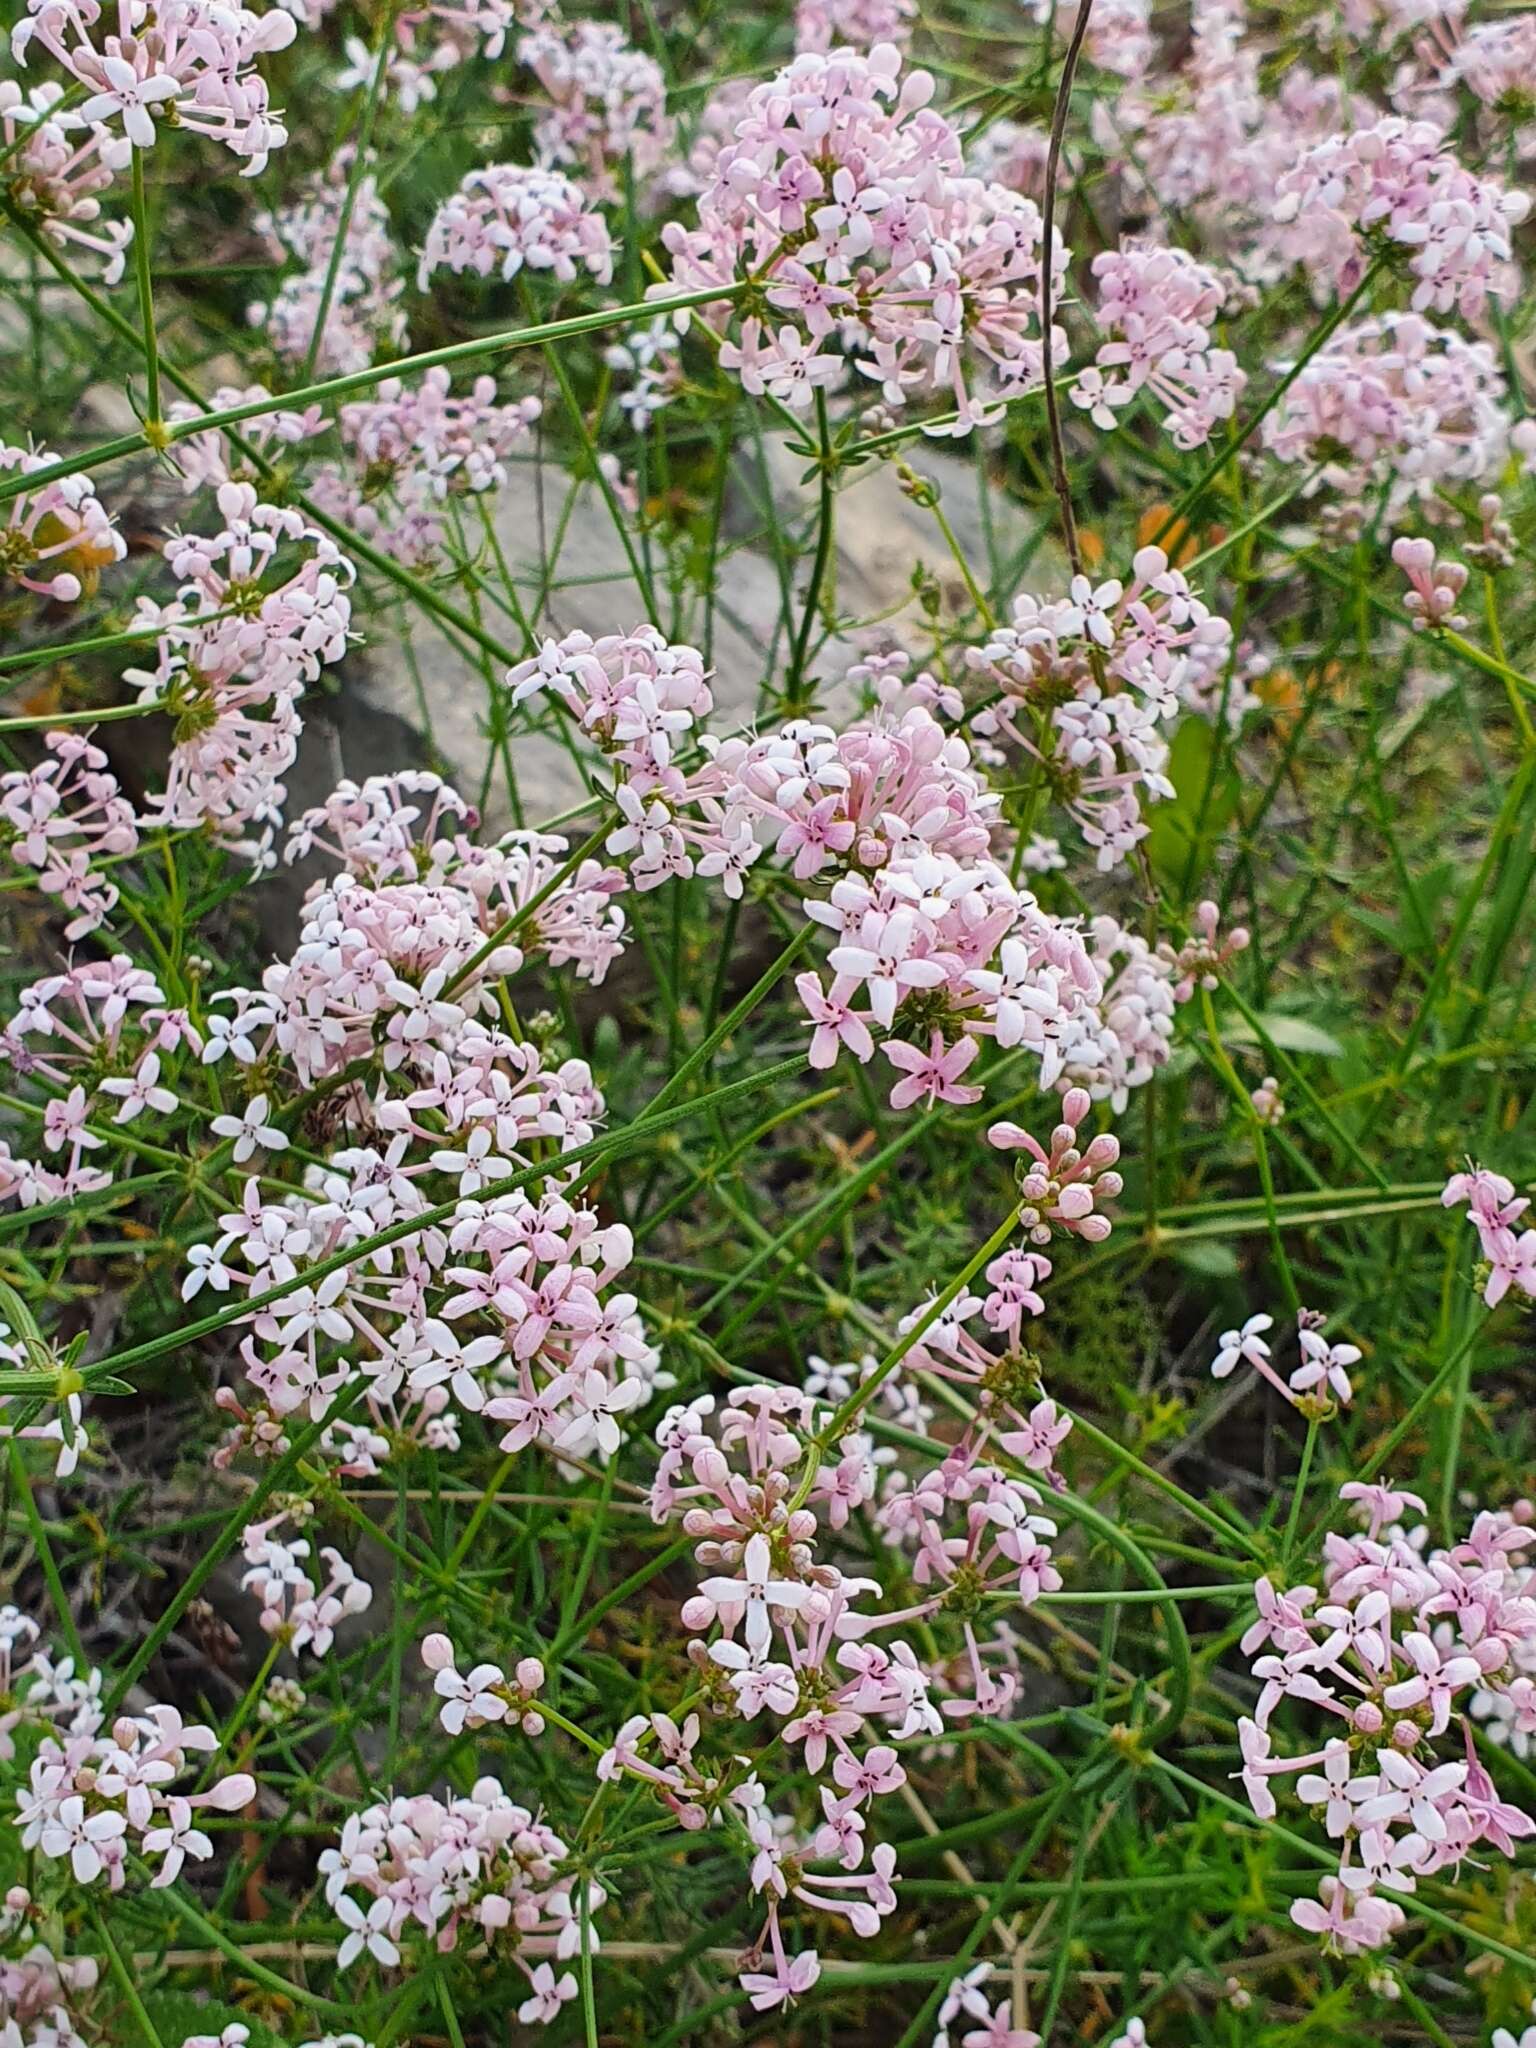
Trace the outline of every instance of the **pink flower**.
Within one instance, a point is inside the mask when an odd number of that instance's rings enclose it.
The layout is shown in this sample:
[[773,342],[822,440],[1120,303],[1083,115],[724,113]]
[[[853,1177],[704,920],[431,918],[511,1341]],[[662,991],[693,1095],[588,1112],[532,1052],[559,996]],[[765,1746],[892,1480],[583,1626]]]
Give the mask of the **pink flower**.
[[905,1110],[921,1100],[930,1108],[937,1100],[963,1105],[979,1101],[984,1091],[978,1086],[962,1084],[960,1080],[979,1052],[979,1042],[973,1037],[963,1036],[946,1049],[942,1032],[935,1028],[927,1053],[902,1041],[887,1039],[881,1049],[888,1060],[908,1077],[895,1083],[889,1097],[892,1108]]

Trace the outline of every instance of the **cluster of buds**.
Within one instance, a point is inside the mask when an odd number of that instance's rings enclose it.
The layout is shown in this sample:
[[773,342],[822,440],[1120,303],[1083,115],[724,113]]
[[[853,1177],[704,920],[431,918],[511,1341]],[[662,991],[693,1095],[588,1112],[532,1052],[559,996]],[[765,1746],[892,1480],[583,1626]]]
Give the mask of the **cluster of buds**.
[[1000,1150],[1025,1152],[1032,1163],[1025,1165],[1019,1181],[1020,1219],[1033,1245],[1048,1245],[1057,1231],[1097,1244],[1110,1236],[1110,1219],[1096,1210],[1096,1203],[1119,1196],[1124,1182],[1116,1167],[1121,1150],[1113,1133],[1100,1133],[1080,1147],[1077,1130],[1091,1112],[1091,1099],[1085,1088],[1069,1088],[1062,1101],[1062,1121],[1053,1129],[1048,1152],[1027,1130],[1007,1120],[994,1123],[987,1132],[988,1141]]
[[1403,603],[1416,633],[1441,628],[1459,629],[1468,623],[1457,607],[1470,573],[1462,563],[1438,556],[1433,542],[1426,538],[1402,536],[1393,542],[1392,559],[1411,585]]

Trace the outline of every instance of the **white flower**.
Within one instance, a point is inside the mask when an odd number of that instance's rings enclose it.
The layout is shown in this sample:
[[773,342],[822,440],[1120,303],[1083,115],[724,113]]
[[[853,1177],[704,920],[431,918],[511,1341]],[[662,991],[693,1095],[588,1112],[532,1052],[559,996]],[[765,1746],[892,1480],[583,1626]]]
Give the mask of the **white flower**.
[[253,1098],[240,1116],[220,1115],[211,1119],[211,1128],[218,1136],[235,1140],[233,1159],[236,1164],[244,1164],[259,1147],[272,1151],[287,1149],[289,1142],[287,1136],[279,1129],[268,1124],[269,1098],[263,1093]]

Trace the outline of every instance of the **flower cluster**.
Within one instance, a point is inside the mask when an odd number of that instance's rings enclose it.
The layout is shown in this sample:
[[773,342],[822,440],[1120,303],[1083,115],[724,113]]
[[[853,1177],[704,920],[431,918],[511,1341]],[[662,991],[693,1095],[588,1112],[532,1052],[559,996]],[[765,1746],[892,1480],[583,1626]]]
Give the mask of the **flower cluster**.
[[1511,1289],[1528,1298],[1536,1298],[1536,1227],[1516,1228],[1530,1206],[1529,1198],[1517,1195],[1514,1184],[1503,1175],[1469,1164],[1466,1170],[1452,1175],[1442,1192],[1442,1203],[1449,1208],[1465,1204],[1475,1228],[1488,1271],[1483,1290],[1486,1305],[1495,1307]]
[[656,61],[633,48],[612,23],[581,21],[567,25],[542,24],[518,41],[517,58],[534,73],[548,100],[534,120],[534,144],[541,163],[571,170],[598,201],[619,197],[619,176],[628,164],[628,172],[638,183],[660,168],[672,144],[674,131],[665,110],[666,82]]
[[1376,250],[1400,256],[1413,280],[1412,310],[1460,310],[1468,319],[1479,316],[1490,292],[1506,296],[1513,288],[1510,233],[1530,209],[1527,196],[1467,170],[1448,148],[1441,130],[1434,123],[1391,116],[1315,143],[1277,182],[1276,221],[1294,225],[1300,259],[1319,282],[1343,293],[1355,288]]
[[87,1194],[111,1185],[113,1172],[100,1162],[107,1153],[101,1124],[125,1125],[149,1108],[165,1114],[176,1102],[160,1081],[162,1056],[185,1044],[197,1049],[203,1041],[184,1010],[171,1008],[155,977],[122,954],[101,960],[76,960],[68,969],[28,985],[19,994],[17,1012],[0,1036],[0,1056],[23,1084],[51,1091],[37,1108],[44,1161],[15,1155],[8,1140],[0,1140],[0,1200],[14,1199],[26,1208]]
[[1012,742],[1031,760],[1076,823],[1103,871],[1123,862],[1147,833],[1142,804],[1174,794],[1166,773],[1168,750],[1160,728],[1193,696],[1207,693],[1230,660],[1231,628],[1204,605],[1158,546],[1138,550],[1128,586],[1115,578],[1094,586],[1086,576],[1075,576],[1066,599],[1043,600],[1027,592],[1014,600],[1012,621],[971,654],[971,663],[1003,692],[1003,701],[973,720],[974,730]]
[[1350,1343],[1334,1343],[1323,1334],[1326,1319],[1318,1312],[1302,1308],[1297,1315],[1299,1362],[1284,1381],[1271,1362],[1271,1347],[1266,1335],[1274,1326],[1274,1318],[1265,1313],[1254,1313],[1240,1327],[1223,1332],[1210,1370],[1217,1379],[1227,1379],[1240,1362],[1247,1364],[1286,1400],[1309,1416],[1321,1417],[1332,1413],[1335,1406],[1348,1407],[1354,1398],[1349,1369],[1363,1357],[1360,1348]]
[[61,250],[81,250],[102,263],[101,281],[109,287],[121,281],[133,232],[131,222],[101,220],[101,198],[128,163],[132,145],[99,122],[87,125],[77,108],[64,105],[65,88],[54,80],[40,83],[28,98],[14,80],[0,80],[0,146],[7,156],[6,179],[11,202],[45,239]]
[[910,39],[917,12],[916,0],[797,0],[794,26],[796,51],[823,53],[838,49],[870,50],[879,45],[904,46]]
[[104,1877],[114,1892],[127,1881],[130,1855],[153,1867],[151,1887],[173,1884],[185,1863],[210,1858],[214,1844],[198,1824],[199,1812],[237,1813],[255,1798],[255,1782],[246,1772],[223,1775],[201,1790],[177,1789],[199,1759],[218,1752],[219,1740],[207,1726],[187,1726],[173,1706],[153,1705],[140,1715],[120,1715],[108,1726],[100,1703],[101,1673],[75,1670],[72,1660],[55,1661],[40,1646],[38,1625],[11,1607],[0,1611],[0,1660],[4,1667],[6,1753],[11,1753],[12,1731],[22,1726],[43,1730],[15,1819],[23,1847],[51,1860],[67,1861],[75,1884],[86,1886]]
[[99,927],[118,901],[118,888],[93,864],[101,856],[121,858],[137,850],[138,834],[134,810],[108,768],[108,756],[80,731],[66,730],[45,734],[46,757],[29,771],[16,770],[0,775],[0,833],[10,832],[9,858],[37,874],[37,886],[71,914],[63,936],[71,944]]
[[[270,302],[253,302],[247,316],[252,326],[264,329],[273,351],[288,364],[303,364],[313,350],[316,370],[339,375],[367,367],[380,347],[395,351],[405,344],[407,323],[399,303],[405,288],[391,222],[372,169],[367,167],[352,185],[353,152],[343,149],[305,185],[297,199],[277,211],[258,214],[255,224],[278,259],[293,258],[297,265]],[[353,203],[343,225],[350,185]],[[326,315],[317,337],[322,306]]]
[[[662,236],[674,259],[670,291],[751,284],[738,325],[727,301],[703,314],[723,337],[719,362],[738,373],[746,390],[801,410],[852,367],[877,385],[886,405],[897,410],[916,397],[947,397],[953,410],[929,425],[936,432],[962,434],[999,414],[994,400],[1033,388],[1042,376],[1037,318],[1044,258],[1040,212],[1022,194],[966,176],[957,131],[929,105],[935,82],[921,70],[903,76],[897,48],[881,43],[867,57],[850,50],[803,54],[776,78],[751,92],[698,203],[698,226],[667,225]],[[1064,274],[1066,251],[1050,252],[1053,277]]]
[[[1044,1307],[1035,1290],[1051,1265],[1038,1251],[1006,1250],[987,1267],[985,1293],[921,1307],[904,1321],[901,1371],[815,1360],[805,1390],[759,1384],[734,1388],[720,1410],[707,1394],[663,1418],[650,1504],[657,1521],[680,1518],[703,1576],[680,1610],[704,1702],[729,1725],[721,1755],[700,1717],[637,1716],[619,1730],[598,1774],[644,1781],[686,1830],[724,1824],[741,1839],[766,1922],[743,1959],[741,1982],[759,2011],[787,2004],[816,1980],[816,1952],[788,1953],[780,1917],[792,1904],[843,1919],[858,1936],[872,1936],[896,1905],[894,1852],[865,1838],[873,1801],[902,1788],[906,1777],[895,1744],[971,1715],[1004,1715],[1018,1696],[1017,1655],[1008,1625],[985,1626],[988,1610],[1026,1607],[1062,1584],[1049,1547],[1057,1531],[1033,1478],[1056,1485],[1055,1456],[1072,1425],[1040,1391],[1038,1363],[1021,1345],[1022,1318]],[[936,1465],[903,1470],[858,1420],[871,1405],[915,1444],[931,1441],[932,1416],[920,1387],[939,1380],[973,1397],[976,1418]],[[827,1553],[861,1510],[892,1549],[908,1554],[913,1601],[893,1610],[869,1605],[879,1582],[845,1573]],[[783,1745],[816,1781],[817,1815],[804,1825],[774,1818],[759,1769]],[[460,1679],[448,1668],[437,1683],[455,1706],[479,1689],[467,1712],[502,1719],[508,1696],[499,1672]],[[905,1636],[877,1641],[893,1629],[917,1630],[921,1654]]]
[[[96,0],[27,0],[27,11],[10,32],[13,56],[24,64],[34,43],[52,56],[87,94],[78,111],[81,122],[119,128],[130,147],[152,147],[159,126],[171,123],[220,143],[243,159],[242,176],[256,176],[265,168],[270,152],[287,142],[287,130],[269,105],[266,84],[256,66],[259,58],[285,48],[297,33],[294,17],[277,7],[263,14],[210,0],[162,0],[151,10],[136,0],[117,0],[110,11]],[[95,33],[105,21],[113,25],[96,40]]]
[[[214,428],[177,439],[174,456],[183,489],[189,494],[205,487],[215,489],[229,482],[256,484],[261,480],[253,464],[222,430]],[[279,459],[283,450],[293,448],[326,432],[327,423],[320,407],[312,404],[301,411],[276,407],[244,422],[238,430],[242,441],[269,464]],[[269,399],[271,394],[264,385],[216,387],[208,403],[216,412]],[[177,400],[165,409],[168,424],[187,425],[203,416],[204,408],[187,400]]]
[[1357,503],[1386,488],[1388,517],[1398,517],[1410,505],[1432,510],[1445,487],[1496,477],[1508,453],[1510,423],[1504,403],[1504,383],[1491,346],[1436,327],[1416,314],[1389,314],[1345,327],[1303,367],[1263,426],[1265,445],[1278,459],[1312,468],[1308,493],[1325,488]]
[[[103,566],[123,558],[126,548],[112,517],[99,501],[89,476],[77,473],[25,488],[7,501],[0,531],[0,579],[10,578],[23,589],[57,602],[72,603],[78,600]],[[47,469],[57,459],[45,449],[25,449],[0,442],[0,478],[14,472],[19,478]]]
[[568,1846],[547,1824],[513,1801],[494,1777],[479,1778],[468,1795],[445,1802],[431,1795],[399,1796],[349,1817],[335,1846],[321,1855],[326,1897],[345,1931],[336,1957],[345,1972],[365,1954],[387,1969],[398,1966],[410,1937],[427,1938],[441,1954],[472,1934],[511,1957],[529,1982],[530,1995],[517,2012],[523,2024],[553,2019],[577,1991],[573,1972],[556,1975],[548,1962],[529,1963],[523,1951],[569,1960],[586,1944],[589,1953],[600,1946],[592,1918],[606,1899],[602,1886],[564,1869]]
[[1102,428],[1114,427],[1117,415],[1144,388],[1163,409],[1166,428],[1177,447],[1192,448],[1206,443],[1218,421],[1230,418],[1248,381],[1231,350],[1212,347],[1212,326],[1226,302],[1227,290],[1217,273],[1179,249],[1126,243],[1095,258],[1092,268],[1099,290],[1097,325],[1115,338],[1100,346],[1093,365],[1079,373],[1070,396]]
[[[1536,1832],[1536,1822],[1500,1796],[1473,1746],[1470,1725],[1461,1719],[1462,1756],[1446,1755],[1439,1744],[1474,1693],[1494,1690],[1507,1698],[1515,1723],[1536,1731],[1536,1686],[1515,1660],[1529,1661],[1536,1636],[1536,1606],[1511,1558],[1530,1547],[1530,1532],[1507,1515],[1479,1512],[1466,1540],[1445,1551],[1429,1551],[1398,1526],[1407,1509],[1423,1513],[1424,1501],[1402,1487],[1352,1482],[1340,1489],[1365,1524],[1365,1534],[1326,1536],[1322,1589],[1302,1585],[1281,1593],[1267,1577],[1257,1582],[1258,1616],[1241,1643],[1263,1688],[1253,1717],[1240,1722],[1244,1788],[1261,1819],[1276,1813],[1275,1780],[1296,1774],[1295,1797],[1317,1813],[1340,1858],[1339,1872],[1321,1881],[1321,1901],[1299,1900],[1291,1918],[1345,1954],[1381,1947],[1404,1922],[1398,1899],[1415,1891],[1420,1878],[1453,1869],[1483,1845],[1511,1857],[1515,1842]],[[1275,1753],[1273,1716],[1288,1698],[1325,1717],[1326,1741],[1300,1754]]]
[[445,1731],[455,1737],[465,1730],[503,1723],[515,1724],[529,1737],[542,1733],[546,1722],[535,1703],[545,1679],[544,1665],[532,1655],[519,1660],[511,1680],[498,1665],[482,1662],[463,1675],[456,1670],[453,1645],[447,1636],[433,1633],[424,1640],[421,1653],[424,1664],[434,1675],[434,1692],[443,1703],[438,1716]]
[[305,1650],[322,1659],[332,1646],[338,1624],[348,1616],[364,1613],[372,1602],[372,1589],[333,1547],[320,1551],[327,1570],[323,1585],[311,1576],[311,1544],[301,1536],[275,1533],[288,1518],[286,1510],[260,1523],[246,1526],[243,1547],[246,1568],[240,1584],[260,1602],[259,1626],[295,1655]]
[[206,823],[215,836],[268,867],[275,862],[274,841],[285,796],[284,777],[296,757],[301,721],[297,702],[304,686],[344,653],[349,639],[351,564],[330,538],[292,509],[260,502],[252,485],[229,482],[216,491],[221,530],[208,536],[173,533],[163,551],[180,589],[170,605],[140,599],[139,624],[158,633],[155,666],[126,672],[145,701],[165,710],[175,722],[167,788],[150,801],[148,816],[156,823],[184,829]]
[[493,164],[467,173],[457,192],[439,207],[429,227],[418,268],[418,286],[424,289],[431,275],[441,268],[510,280],[526,270],[568,283],[583,273],[601,284],[612,276],[613,249],[607,225],[579,186],[555,168],[509,164]]
[[507,482],[506,457],[526,440],[542,409],[538,398],[499,402],[493,377],[477,377],[467,394],[454,396],[448,371],[437,367],[410,388],[397,379],[382,380],[372,398],[342,405],[337,421],[344,459],[318,468],[311,481],[311,495],[324,511],[380,550],[415,566],[439,559],[448,539],[444,500],[497,490]]

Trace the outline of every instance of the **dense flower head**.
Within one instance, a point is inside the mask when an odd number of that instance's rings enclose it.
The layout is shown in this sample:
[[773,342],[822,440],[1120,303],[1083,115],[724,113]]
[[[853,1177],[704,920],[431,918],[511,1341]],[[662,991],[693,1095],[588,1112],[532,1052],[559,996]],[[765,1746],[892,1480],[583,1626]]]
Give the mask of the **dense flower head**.
[[118,888],[92,864],[98,856],[122,857],[137,850],[138,834],[134,810],[109,768],[107,755],[83,733],[71,729],[45,735],[46,757],[29,771],[16,770],[0,775],[0,834],[10,833],[10,859],[37,872],[37,886],[72,914],[63,936],[69,943],[100,927],[118,901]]
[[1012,621],[969,655],[971,665],[996,680],[1004,699],[975,720],[977,730],[1009,742],[1042,765],[1104,871],[1124,861],[1148,832],[1142,804],[1171,797],[1167,744],[1160,730],[1189,698],[1206,693],[1229,659],[1231,627],[1207,608],[1158,546],[1138,550],[1130,583],[1075,576],[1065,599],[1043,600],[1027,593],[1015,598]]
[[[253,302],[246,314],[252,326],[264,329],[275,353],[287,363],[303,363],[314,348],[316,369],[341,375],[368,366],[378,349],[398,350],[406,341],[406,319],[399,302],[405,290],[398,246],[373,168],[367,166],[353,184],[353,153],[345,148],[305,183],[296,199],[280,209],[259,214],[255,224],[276,253],[295,259],[299,267],[287,276],[270,302]],[[326,317],[315,339],[322,306]],[[333,269],[338,237],[342,244]]]
[[40,82],[28,97],[15,80],[0,80],[0,145],[8,154],[5,176],[11,201],[53,246],[71,255],[81,250],[101,262],[101,281],[110,287],[121,280],[133,234],[131,221],[101,219],[101,196],[109,190],[129,160],[132,144],[100,122],[88,125],[78,109],[63,104],[66,89],[55,80]]
[[81,121],[119,129],[129,146],[143,150],[153,145],[159,128],[169,122],[220,143],[243,159],[242,176],[256,176],[265,168],[270,152],[287,142],[287,129],[270,106],[257,59],[287,47],[297,31],[293,17],[278,7],[261,14],[217,0],[162,0],[152,9],[141,0],[117,0],[109,8],[93,0],[28,0],[27,11],[10,32],[13,56],[25,65],[35,43],[63,67],[87,94],[78,110]]
[[101,1702],[102,1674],[43,1651],[37,1625],[14,1608],[0,1609],[0,1658],[8,1707],[0,1740],[11,1755],[15,1729],[42,1730],[13,1819],[23,1847],[49,1861],[67,1862],[76,1885],[84,1887],[103,1881],[115,1892],[128,1882],[130,1852],[151,1869],[151,1888],[173,1884],[186,1863],[209,1859],[214,1845],[199,1823],[202,1812],[237,1813],[255,1798],[255,1781],[245,1772],[228,1773],[199,1788],[183,1781],[207,1775],[203,1760],[219,1752],[219,1737],[207,1726],[185,1724],[175,1707],[154,1703],[138,1714],[120,1714],[108,1724]]
[[882,44],[901,47],[909,40],[918,10],[915,0],[797,0],[794,27],[797,52],[824,52],[836,49],[870,49]]
[[547,1963],[529,1964],[518,1951],[525,1940],[538,1940],[561,1961],[601,1945],[591,1918],[605,1901],[603,1886],[564,1868],[569,1846],[549,1825],[510,1797],[495,1777],[479,1777],[468,1794],[445,1801],[430,1794],[394,1797],[351,1816],[321,1860],[326,1899],[344,1929],[336,1959],[344,1971],[365,1955],[385,1968],[398,1967],[408,1947],[429,1937],[440,1954],[462,1939],[482,1939],[511,1957],[528,1980],[531,1994],[518,2013],[523,2022],[552,2020],[577,1990],[573,1973],[556,1976]]
[[1218,422],[1230,418],[1248,380],[1230,349],[1212,347],[1212,327],[1227,300],[1227,288],[1216,272],[1179,249],[1125,243],[1094,258],[1092,270],[1098,288],[1097,323],[1114,338],[1100,346],[1093,365],[1079,373],[1071,397],[1102,429],[1114,426],[1116,417],[1144,388],[1162,408],[1168,432],[1177,446],[1188,449],[1206,443]]
[[[996,399],[1037,386],[1042,363],[1037,321],[1044,256],[1039,209],[1019,193],[966,175],[958,133],[930,104],[935,81],[922,70],[902,75],[898,50],[884,42],[865,55],[849,49],[803,53],[775,79],[752,90],[698,202],[698,227],[669,224],[662,236],[673,257],[672,291],[751,280],[752,294],[737,324],[725,303],[704,315],[723,336],[720,363],[738,372],[746,390],[803,410],[817,392],[844,381],[849,367],[878,385],[884,404],[898,410],[914,397],[946,399],[952,409],[930,424],[934,432],[961,434],[997,415]],[[1050,252],[1053,278],[1065,272],[1066,250]]]
[[1506,297],[1512,288],[1510,231],[1529,212],[1529,197],[1464,168],[1435,124],[1390,116],[1315,144],[1278,180],[1275,219],[1295,226],[1300,259],[1318,280],[1343,293],[1354,288],[1366,271],[1374,247],[1394,251],[1413,281],[1412,310],[1459,310],[1470,319],[1481,313],[1490,292]]
[[1503,380],[1492,346],[1435,326],[1417,314],[1389,313],[1344,327],[1301,370],[1263,426],[1265,444],[1276,458],[1309,467],[1308,492],[1326,488],[1358,503],[1386,486],[1388,516],[1399,517],[1410,504],[1433,511],[1444,488],[1497,476],[1508,453],[1510,424]]
[[[350,637],[352,565],[328,536],[293,509],[262,502],[251,484],[226,482],[215,493],[221,528],[211,535],[172,533],[164,555],[179,584],[177,599],[166,605],[141,597],[138,622],[158,634],[153,667],[126,672],[145,700],[165,709],[175,722],[167,786],[148,806],[154,822],[186,829],[206,823],[214,835],[270,867],[285,794],[284,777],[295,761],[302,723],[297,703],[304,686],[344,653]],[[288,573],[271,574],[281,556]]]
[[428,565],[440,559],[450,540],[451,522],[445,500],[500,490],[508,480],[507,458],[527,441],[543,407],[534,396],[501,403],[493,377],[477,377],[466,394],[454,395],[448,371],[434,367],[411,387],[394,378],[380,381],[374,397],[343,404],[336,420],[343,457],[319,466],[311,478],[311,495],[324,511],[384,553],[412,565]]
[[518,60],[534,72],[546,101],[534,120],[534,143],[541,163],[570,170],[596,199],[617,198],[625,168],[638,183],[660,168],[671,146],[675,131],[666,111],[666,83],[656,59],[633,48],[616,25],[604,22],[580,21],[563,25],[543,23],[518,41]]
[[[1536,1732],[1536,1695],[1528,1674],[1536,1639],[1536,1610],[1525,1560],[1531,1532],[1507,1513],[1480,1512],[1464,1540],[1443,1551],[1412,1540],[1397,1518],[1425,1504],[1407,1490],[1356,1484],[1343,1490],[1367,1523],[1365,1535],[1326,1535],[1320,1585],[1280,1590],[1268,1577],[1257,1582],[1258,1616],[1242,1640],[1262,1687],[1253,1717],[1240,1722],[1244,1789],[1261,1819],[1276,1813],[1276,1783],[1294,1775],[1296,1799],[1314,1811],[1341,1858],[1338,1873],[1323,1880],[1320,1902],[1302,1899],[1291,1908],[1294,1921],[1345,1954],[1382,1946],[1404,1922],[1399,1901],[1441,1870],[1456,1870],[1473,1854],[1515,1854],[1515,1843],[1536,1833],[1536,1821],[1500,1795],[1477,1753],[1465,1714],[1477,1696],[1506,1700],[1512,1725]],[[1322,1743],[1292,1754],[1277,1749],[1277,1710],[1291,1699],[1322,1721]]]
[[599,283],[606,283],[612,274],[613,250],[607,226],[579,186],[556,168],[508,163],[492,165],[467,173],[458,191],[439,207],[431,222],[418,267],[418,285],[423,288],[432,274],[441,268],[510,280],[526,270],[568,283],[583,273]]

